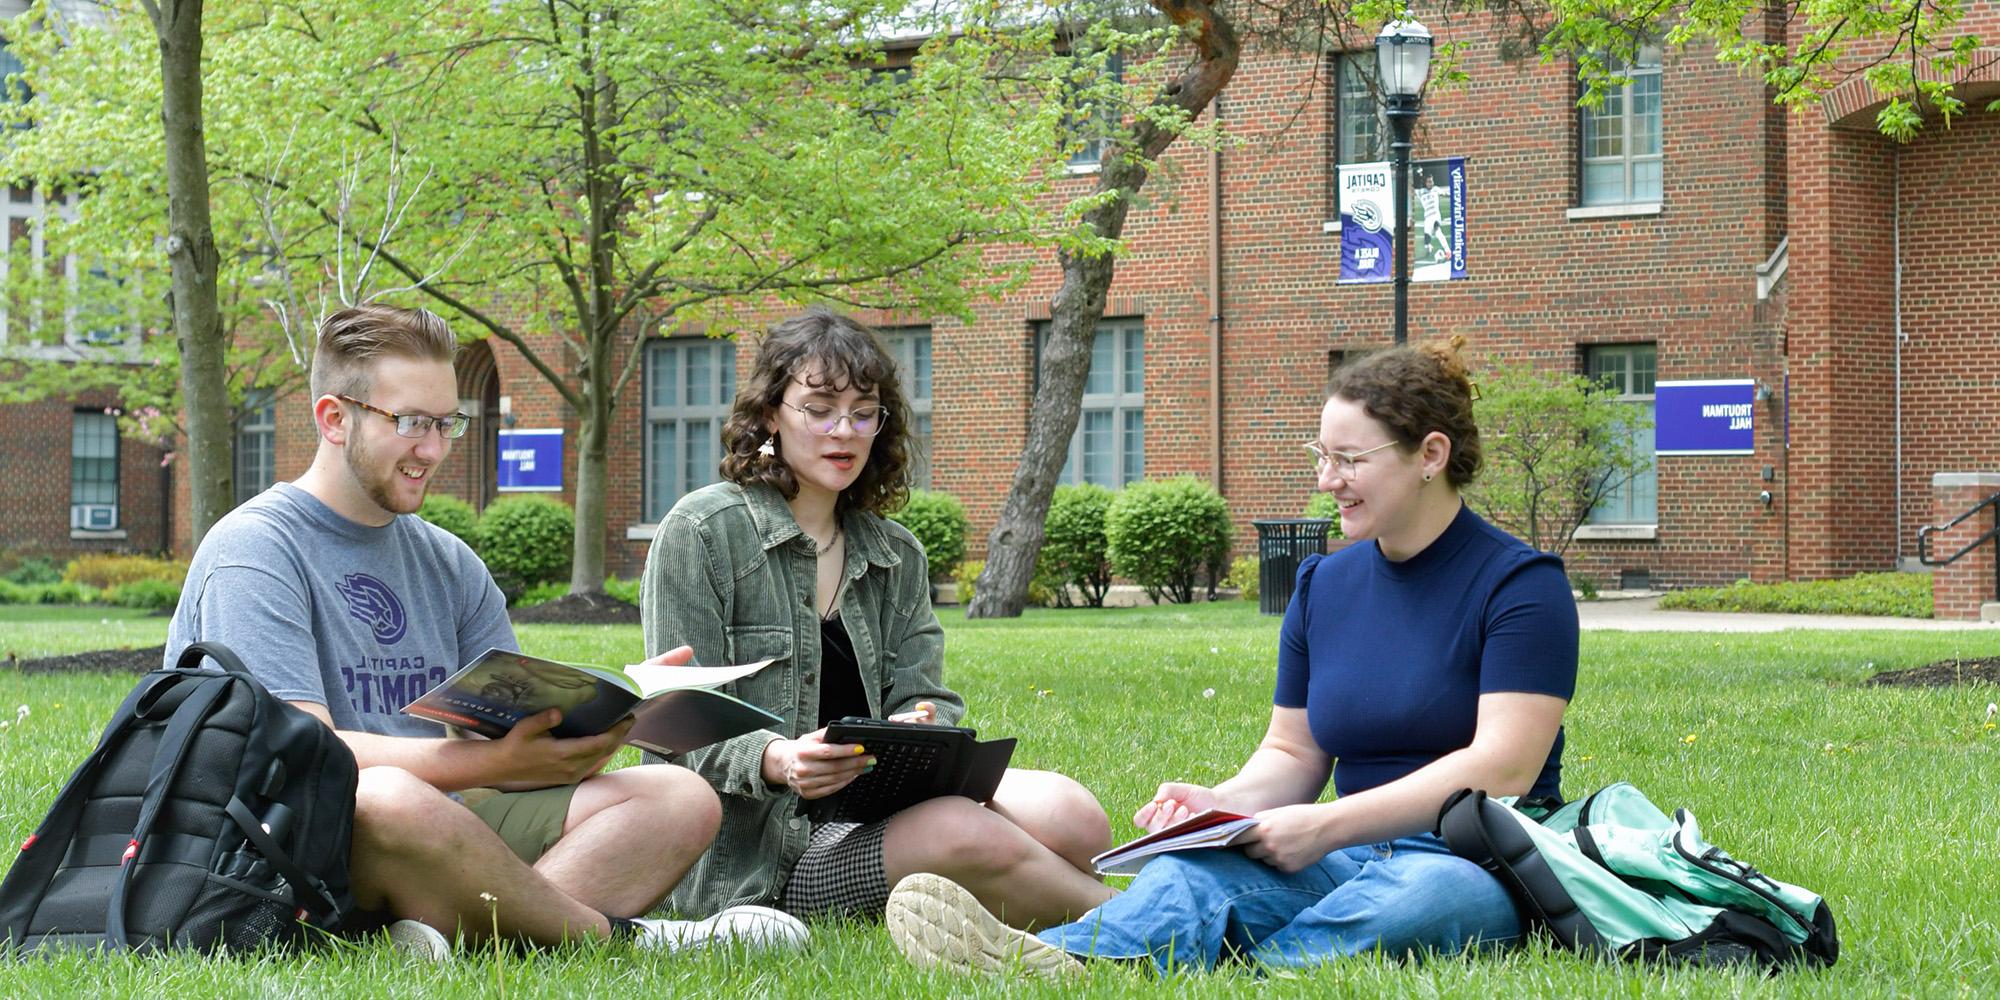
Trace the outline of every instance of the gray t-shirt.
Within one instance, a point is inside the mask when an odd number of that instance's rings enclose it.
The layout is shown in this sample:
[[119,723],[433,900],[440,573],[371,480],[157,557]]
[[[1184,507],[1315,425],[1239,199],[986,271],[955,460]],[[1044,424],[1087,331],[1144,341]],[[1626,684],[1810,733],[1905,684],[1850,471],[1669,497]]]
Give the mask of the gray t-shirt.
[[171,666],[188,642],[213,639],[229,647],[277,698],[325,704],[337,729],[389,735],[435,737],[444,733],[438,724],[401,714],[401,707],[444,680],[459,667],[490,647],[518,649],[501,594],[482,561],[461,540],[413,515],[399,515],[388,526],[370,527],[344,519],[315,497],[288,483],[280,483],[230,512],[210,530],[196,554],[168,634],[165,661]]

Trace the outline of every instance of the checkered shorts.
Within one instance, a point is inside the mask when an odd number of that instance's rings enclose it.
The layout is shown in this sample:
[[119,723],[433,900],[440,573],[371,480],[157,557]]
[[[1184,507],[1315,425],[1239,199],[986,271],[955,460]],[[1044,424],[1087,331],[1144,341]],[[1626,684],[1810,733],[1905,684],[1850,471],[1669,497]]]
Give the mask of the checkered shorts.
[[882,854],[886,821],[867,823],[823,823],[815,827],[807,847],[780,893],[779,906],[788,912],[805,917],[839,916],[854,919],[878,919],[883,913],[889,891]]

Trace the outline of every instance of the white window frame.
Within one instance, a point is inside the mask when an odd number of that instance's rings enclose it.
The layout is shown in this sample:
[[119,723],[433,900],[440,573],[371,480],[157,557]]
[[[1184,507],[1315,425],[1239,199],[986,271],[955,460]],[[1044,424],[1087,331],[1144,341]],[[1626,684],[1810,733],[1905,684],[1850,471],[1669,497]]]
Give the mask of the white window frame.
[[933,347],[933,329],[928,326],[881,328],[882,338],[897,366],[905,403],[910,412],[896,416],[907,421],[909,483],[914,487],[928,490],[933,488],[932,435],[932,397],[935,373]]
[[[644,399],[642,420],[643,516],[646,523],[655,525],[682,495],[719,480],[720,434],[734,401],[736,344],[732,340],[694,336],[655,339],[646,344]],[[706,352],[712,365],[705,403],[690,405],[687,359],[695,351]],[[657,429],[674,427],[674,454],[663,464],[654,446]],[[693,454],[688,446],[698,435],[709,449],[705,456]],[[660,380],[670,377],[675,380],[671,393],[663,392]]]
[[[100,410],[78,409],[72,412],[72,437],[70,453],[70,502],[73,531],[90,532],[116,530],[122,527],[121,485],[120,480],[121,440],[115,415]],[[104,486],[107,481],[101,478],[81,479],[80,461],[109,462],[109,499],[92,490],[85,496],[85,487]],[[88,512],[82,508],[101,508],[107,506],[112,509],[109,524],[90,525],[91,517],[82,522],[85,526],[79,527],[79,517]],[[107,428],[111,454],[80,454],[79,449],[106,439]]]
[[[1619,390],[1618,400],[1642,409],[1651,418],[1655,399],[1653,384],[1657,379],[1657,343],[1625,343],[1584,346],[1584,364],[1587,375],[1594,380],[1614,382]],[[1651,422],[1650,418],[1643,429],[1632,433],[1643,438],[1643,451],[1651,466],[1617,487],[1590,513],[1585,528],[1612,529],[1622,526],[1656,526],[1658,521],[1658,500],[1657,459],[1653,454]],[[1580,529],[1578,537],[1618,538],[1627,536],[1621,533],[1590,532]],[[1651,492],[1651,510],[1641,509],[1637,499],[1643,492]],[[1614,358],[1623,359],[1615,371],[1607,369],[1601,362]],[[1639,365],[1640,358],[1650,360],[1650,366]],[[1635,382],[1645,391],[1634,391]]]
[[[1661,45],[1649,41],[1640,47],[1636,62],[1629,66],[1614,62],[1608,67],[1613,74],[1627,78],[1627,83],[1606,89],[1601,108],[1579,108],[1578,147],[1578,210],[1571,217],[1586,217],[1601,213],[1608,207],[1623,207],[1634,213],[1658,212],[1664,189],[1664,102]],[[1620,165],[1621,184],[1616,188],[1592,185],[1591,166]],[[1639,192],[1636,177],[1640,165],[1657,165],[1659,176],[1655,190]],[[1601,130],[1615,121],[1618,152],[1592,155],[1595,140],[1610,137]],[[1650,116],[1652,152],[1635,152],[1635,142],[1646,133],[1641,123]],[[1652,105],[1649,115],[1635,110],[1635,98],[1650,89]]]
[[[1065,483],[1095,482],[1114,490],[1145,477],[1144,416],[1144,323],[1141,317],[1101,319],[1094,333],[1092,359],[1078,420],[1058,482]],[[1105,415],[1111,437],[1109,475],[1091,476],[1083,463],[1084,443],[1094,415]],[[1107,343],[1113,367],[1104,383],[1109,391],[1092,391],[1091,377],[1098,374],[1099,345]],[[1036,371],[1039,378],[1041,348],[1048,334],[1048,323],[1039,323],[1036,330]]]

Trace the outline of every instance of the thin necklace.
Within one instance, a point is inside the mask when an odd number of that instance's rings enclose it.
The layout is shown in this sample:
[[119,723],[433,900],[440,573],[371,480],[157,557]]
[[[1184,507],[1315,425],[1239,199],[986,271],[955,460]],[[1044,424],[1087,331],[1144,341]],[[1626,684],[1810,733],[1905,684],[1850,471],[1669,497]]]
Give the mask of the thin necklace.
[[823,556],[832,550],[839,541],[842,534],[842,526],[836,522],[832,536],[823,545],[815,540],[815,556]]

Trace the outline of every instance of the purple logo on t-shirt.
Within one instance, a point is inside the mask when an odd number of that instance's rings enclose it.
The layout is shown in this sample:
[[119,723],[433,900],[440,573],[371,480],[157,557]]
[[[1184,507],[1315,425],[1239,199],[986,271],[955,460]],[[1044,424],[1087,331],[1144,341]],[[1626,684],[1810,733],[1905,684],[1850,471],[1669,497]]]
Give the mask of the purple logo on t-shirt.
[[407,633],[406,612],[397,597],[382,581],[365,574],[348,574],[336,588],[346,601],[351,616],[369,625],[378,640],[385,644],[394,644]]

